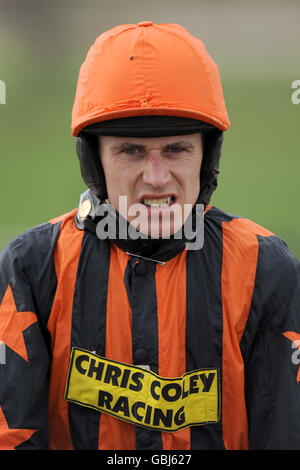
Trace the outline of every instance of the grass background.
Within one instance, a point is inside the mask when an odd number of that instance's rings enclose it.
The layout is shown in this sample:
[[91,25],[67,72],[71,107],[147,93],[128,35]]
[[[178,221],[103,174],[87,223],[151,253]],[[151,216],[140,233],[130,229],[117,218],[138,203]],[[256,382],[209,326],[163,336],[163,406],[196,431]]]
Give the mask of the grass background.
[[299,185],[300,181],[299,137],[300,105],[291,104],[291,82],[300,78],[299,62],[299,1],[232,1],[222,2],[218,0],[204,1],[154,0],[150,3],[142,0],[127,3],[120,0],[102,1],[88,0],[84,3],[77,0],[51,1],[0,0],[0,79],[6,82],[6,104],[0,105],[0,250],[12,238],[26,229],[77,207],[80,193],[86,189],[80,175],[73,138],[70,134],[71,111],[79,68],[90,45],[101,32],[120,23],[132,23],[151,19],[156,22],[178,22],[202,39],[220,68],[231,126],[224,139],[219,186],[212,199],[213,204],[228,212],[247,217],[266,227],[286,240],[291,251],[300,259]]

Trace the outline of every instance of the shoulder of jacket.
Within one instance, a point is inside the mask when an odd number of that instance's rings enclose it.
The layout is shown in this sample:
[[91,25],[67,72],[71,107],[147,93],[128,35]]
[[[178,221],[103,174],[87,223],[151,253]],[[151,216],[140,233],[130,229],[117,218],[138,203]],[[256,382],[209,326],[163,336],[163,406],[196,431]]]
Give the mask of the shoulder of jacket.
[[259,235],[264,237],[271,236],[275,236],[274,233],[264,227],[253,221],[247,218],[238,215],[234,215],[223,211],[215,207],[210,207],[206,214],[206,218],[210,221],[214,221],[222,226],[222,230],[229,236],[236,237],[240,237],[247,233],[255,235]]
[[291,254],[288,249],[285,241],[271,231],[259,224],[247,218],[227,213],[217,208],[213,207],[207,212],[206,219],[210,224],[217,225],[220,232],[222,232],[223,248],[225,246],[233,252],[237,250],[246,252],[250,249],[256,249],[260,252],[266,253],[266,256],[272,256],[276,252],[278,257],[289,258]]
[[9,256],[10,259],[19,258],[19,261],[26,258],[28,261],[39,256],[43,256],[48,253],[52,252],[55,248],[58,238],[66,225],[70,226],[71,230],[78,231],[75,225],[75,221],[76,209],[75,209],[59,217],[33,227],[25,231],[14,238],[10,242],[1,252],[1,256]]
[[212,207],[207,214],[211,220],[216,220],[223,234],[223,245],[227,244],[228,249],[245,251],[257,247],[258,251],[258,260],[259,264],[266,271],[270,273],[274,269],[279,269],[281,273],[286,272],[290,270],[299,272],[299,262],[289,250],[286,241],[261,225],[247,218],[226,213],[219,209]]

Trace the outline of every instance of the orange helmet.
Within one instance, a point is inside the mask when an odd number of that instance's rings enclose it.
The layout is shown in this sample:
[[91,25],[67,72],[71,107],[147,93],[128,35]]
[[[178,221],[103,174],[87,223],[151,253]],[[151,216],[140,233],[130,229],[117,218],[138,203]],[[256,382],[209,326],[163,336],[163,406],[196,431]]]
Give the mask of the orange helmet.
[[[207,52],[203,43],[178,24],[155,24],[151,21],[144,21],[137,24],[119,25],[100,35],[90,49],[80,70],[72,116],[72,135],[76,137],[77,153],[80,161],[82,174],[86,183],[99,198],[106,198],[106,188],[104,176],[95,142],[88,131],[106,135],[126,135],[126,130],[135,136],[133,128],[138,128],[141,122],[144,136],[166,135],[163,126],[169,127],[169,135],[198,132],[208,128],[215,131],[214,136],[210,132],[209,147],[204,148],[203,169],[201,179],[201,188],[207,192],[206,203],[215,187],[223,133],[230,125],[226,109],[218,67]],[[148,124],[156,128],[155,132],[145,130]],[[123,122],[125,127],[120,134]]]
[[72,135],[77,136],[81,130],[90,124],[115,118],[151,115],[167,115],[191,118],[208,122],[223,131],[228,129],[229,125],[218,68],[199,39],[193,36],[182,26],[175,24],[155,24],[151,21],[145,21],[137,24],[121,25],[113,28],[99,36],[91,47],[80,70],[72,116]]

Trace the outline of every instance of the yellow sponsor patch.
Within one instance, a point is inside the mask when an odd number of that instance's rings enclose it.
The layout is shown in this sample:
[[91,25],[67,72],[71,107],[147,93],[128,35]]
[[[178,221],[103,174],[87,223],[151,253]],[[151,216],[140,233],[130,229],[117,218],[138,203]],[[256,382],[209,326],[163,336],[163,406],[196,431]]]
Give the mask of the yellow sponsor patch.
[[218,422],[220,418],[219,387],[219,375],[217,369],[202,369],[189,372],[178,378],[169,378],[161,377],[151,371],[132,365],[118,362],[99,356],[84,349],[73,347],[71,357],[65,392],[65,400],[95,409],[136,425],[157,430],[173,432],[189,426]]

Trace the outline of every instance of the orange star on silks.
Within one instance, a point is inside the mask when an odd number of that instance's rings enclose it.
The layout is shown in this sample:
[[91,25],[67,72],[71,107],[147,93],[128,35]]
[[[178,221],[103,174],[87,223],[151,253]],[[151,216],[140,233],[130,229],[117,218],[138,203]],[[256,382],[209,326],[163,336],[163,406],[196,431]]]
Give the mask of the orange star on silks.
[[[289,331],[285,332],[282,334],[286,337],[296,345],[299,350],[300,350],[300,334],[295,332]],[[298,384],[300,381],[300,365],[299,367],[296,380]]]
[[28,361],[28,356],[23,335],[23,331],[32,324],[37,321],[36,315],[32,312],[27,311],[18,313],[11,288],[8,284],[8,286],[0,306],[0,341],[4,343],[25,360]]
[[36,430],[28,429],[17,429],[9,428],[3,412],[0,406],[0,450],[15,450],[16,446],[29,439]]

